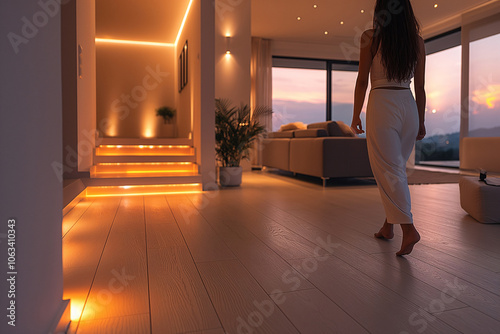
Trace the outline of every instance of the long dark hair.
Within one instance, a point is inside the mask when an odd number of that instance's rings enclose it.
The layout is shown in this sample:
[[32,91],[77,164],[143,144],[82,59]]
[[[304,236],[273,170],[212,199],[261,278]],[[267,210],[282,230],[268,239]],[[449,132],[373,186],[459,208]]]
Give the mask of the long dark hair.
[[418,59],[419,51],[419,40],[420,26],[414,14],[411,4],[409,0],[377,0],[375,8],[375,12],[373,20],[374,30],[374,35],[372,47],[373,56],[380,48],[383,66],[386,68],[386,75],[388,80],[400,82],[408,80],[412,77]]

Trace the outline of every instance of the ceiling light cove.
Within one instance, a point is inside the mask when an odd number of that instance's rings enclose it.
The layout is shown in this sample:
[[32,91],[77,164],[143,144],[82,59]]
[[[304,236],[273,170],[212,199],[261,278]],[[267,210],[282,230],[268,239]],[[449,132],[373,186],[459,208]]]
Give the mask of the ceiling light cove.
[[172,47],[175,45],[172,43],[163,43],[144,41],[135,41],[127,40],[111,39],[99,38],[95,38],[95,42],[100,43],[124,44],[134,45],[153,46],[168,47]]

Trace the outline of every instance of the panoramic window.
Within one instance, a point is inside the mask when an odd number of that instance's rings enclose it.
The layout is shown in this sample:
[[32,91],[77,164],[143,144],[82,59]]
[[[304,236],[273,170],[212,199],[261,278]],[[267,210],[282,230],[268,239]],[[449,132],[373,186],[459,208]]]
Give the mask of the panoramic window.
[[[332,120],[341,121],[349,125],[351,124],[353,111],[354,96],[354,92],[358,71],[333,70],[332,73]],[[364,130],[366,128],[366,108],[369,95],[370,87],[368,87],[362,112],[360,116],[363,123]]]
[[500,68],[497,61],[500,57],[500,34],[494,35],[470,42],[469,98],[469,136],[476,137],[496,137],[500,136]]
[[461,74],[461,46],[458,46],[428,55],[426,61],[426,90],[427,100],[425,117],[427,134],[424,140],[417,142],[415,162],[418,164],[426,164],[458,167],[459,153],[460,125],[460,112]]
[[278,131],[281,125],[299,121],[307,124],[317,122],[325,121],[326,116],[326,75],[324,70],[316,69],[295,68],[273,67],[272,75],[273,79],[272,85],[273,89],[273,117],[272,121],[273,127],[273,131]]

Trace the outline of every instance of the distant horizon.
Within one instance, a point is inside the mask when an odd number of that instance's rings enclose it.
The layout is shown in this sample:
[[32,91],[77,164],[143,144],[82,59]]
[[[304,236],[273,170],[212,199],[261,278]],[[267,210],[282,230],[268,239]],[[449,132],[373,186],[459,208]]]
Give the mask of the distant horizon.
[[[307,123],[326,121],[326,70],[279,68],[274,67],[273,72],[273,131],[278,130],[280,125],[297,121]],[[459,132],[460,128],[461,88],[461,45],[426,56],[426,91],[427,95],[426,114],[426,126],[428,136],[448,134]],[[470,77],[469,126],[470,131],[500,127],[500,70],[496,66],[500,53],[500,34],[472,42],[470,49],[470,71],[476,75]],[[341,71],[333,71],[332,108],[332,119],[342,121],[350,125],[353,111],[354,89],[357,72]],[[361,115],[364,122],[369,91],[367,93]]]

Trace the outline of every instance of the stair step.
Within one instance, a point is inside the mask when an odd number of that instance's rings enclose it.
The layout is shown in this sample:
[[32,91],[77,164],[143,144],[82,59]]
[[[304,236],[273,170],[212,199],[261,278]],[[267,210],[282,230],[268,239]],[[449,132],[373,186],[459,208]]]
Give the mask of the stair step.
[[185,184],[202,183],[201,175],[197,174],[198,175],[182,175],[167,177],[142,177],[120,178],[94,178],[82,179],[86,187],[114,186],[148,185],[158,185],[181,184]]
[[163,156],[153,156],[155,155],[147,156],[134,156],[125,155],[121,156],[94,156],[94,164],[105,163],[121,163],[140,162],[144,163],[149,162],[196,162],[196,157],[193,155]]
[[100,163],[91,167],[91,177],[96,178],[145,177],[182,176],[192,176],[198,174],[198,169],[196,164],[191,162],[156,162],[152,163]]
[[187,145],[99,145],[95,150],[95,155],[98,156],[194,156],[194,148]]
[[121,196],[128,196],[163,195],[182,193],[196,193],[202,191],[201,183],[190,183],[186,184],[171,184],[149,185],[112,186],[95,186],[87,187],[86,192],[86,197],[98,197]]
[[183,145],[192,146],[193,144],[192,139],[186,138],[97,138],[97,145]]

